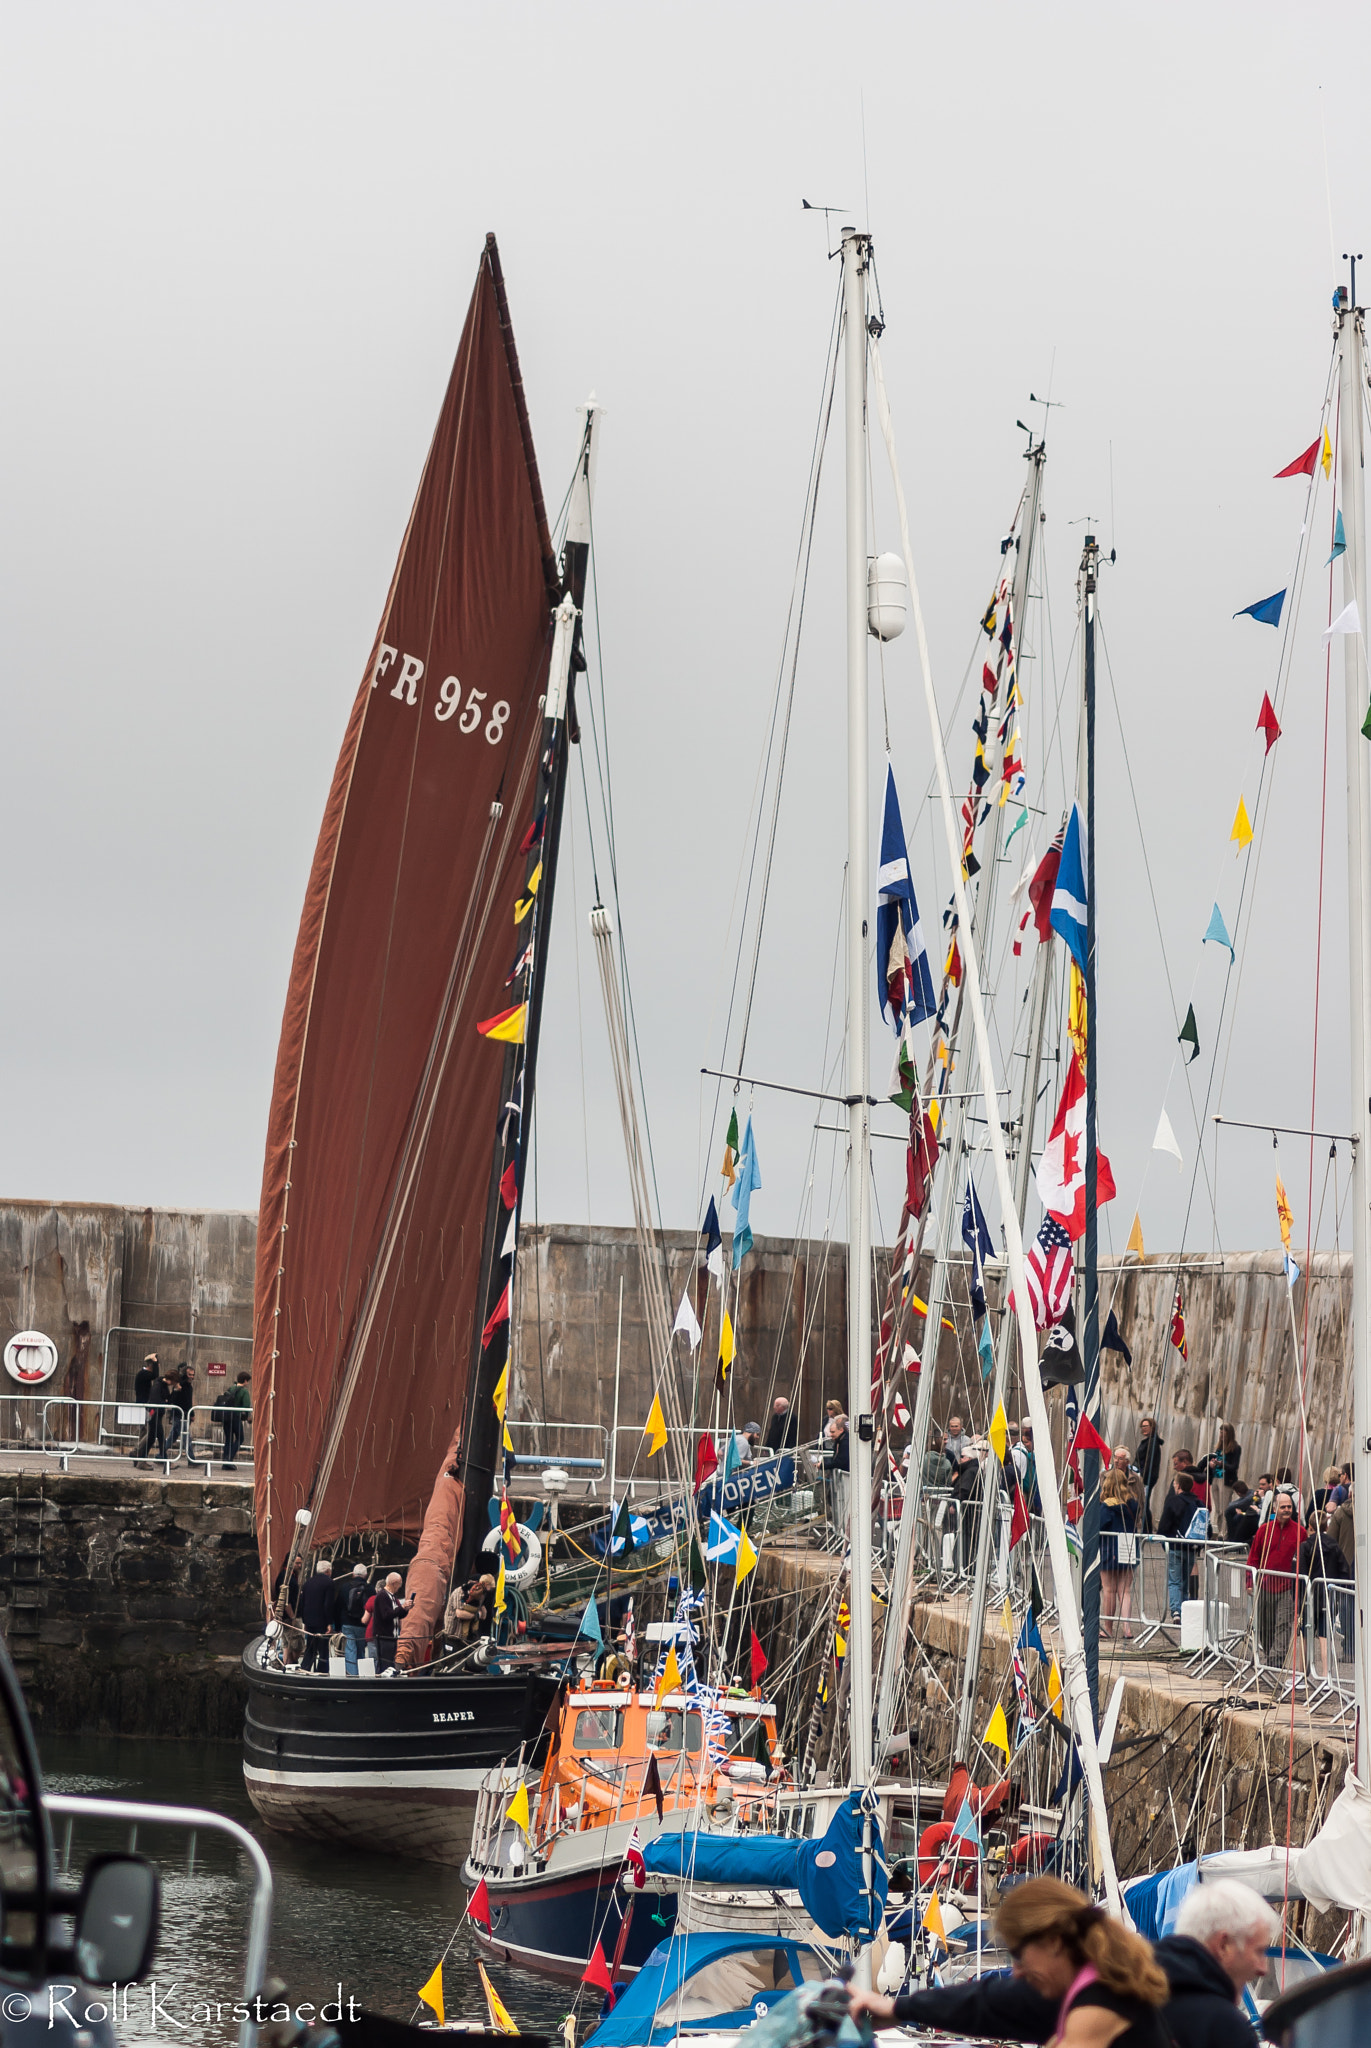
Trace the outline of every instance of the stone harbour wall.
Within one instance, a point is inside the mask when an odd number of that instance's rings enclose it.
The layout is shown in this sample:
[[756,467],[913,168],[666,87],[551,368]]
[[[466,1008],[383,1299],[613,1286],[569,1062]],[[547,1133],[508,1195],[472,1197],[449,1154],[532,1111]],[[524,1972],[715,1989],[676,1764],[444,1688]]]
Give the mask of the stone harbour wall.
[[232,1482],[24,1472],[0,1474],[0,1624],[38,1727],[58,1732],[237,1739],[246,1697],[239,1659],[262,1619],[250,1490]]

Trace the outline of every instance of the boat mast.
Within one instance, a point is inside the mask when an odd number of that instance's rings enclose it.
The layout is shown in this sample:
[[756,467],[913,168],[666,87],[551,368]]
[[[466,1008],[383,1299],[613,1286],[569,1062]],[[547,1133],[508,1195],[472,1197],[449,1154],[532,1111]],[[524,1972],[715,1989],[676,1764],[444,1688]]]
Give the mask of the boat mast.
[[[544,818],[543,832],[528,851],[525,886],[541,866],[528,922],[533,964],[525,982],[528,1005],[525,1043],[508,1045],[504,1060],[500,1119],[493,1148],[459,1473],[466,1504],[455,1572],[463,1578],[472,1572],[486,1529],[482,1508],[493,1487],[501,1456],[500,1431],[492,1396],[510,1353],[514,1319],[512,1293],[517,1252],[507,1276],[502,1269],[502,1249],[511,1219],[517,1230],[525,1179],[548,948],[571,741],[579,737],[574,708],[574,677],[586,665],[582,647],[582,619],[591,541],[591,498],[595,465],[597,409],[593,396],[584,409],[582,436],[570,497],[562,567],[562,598],[553,611],[553,632],[533,814]],[[510,1313],[483,1348],[480,1339],[507,1281],[511,1289]],[[515,1168],[515,1204],[511,1218],[500,1189],[510,1164]]]
[[[1017,1152],[1014,1164],[1014,1216],[1005,1219],[1005,1230],[1017,1228],[1021,1239],[1032,1179],[1034,1129],[1050,976],[1051,946],[1038,942],[1030,990],[1028,1035],[1017,1125]],[[981,1659],[990,1562],[999,1526],[998,1501],[989,1489],[990,1467],[982,1491],[982,1508],[953,1760],[965,1761],[974,1735],[974,1715]],[[1013,594],[1016,671],[1021,664],[1023,631],[1033,547],[1036,538],[1046,445],[1041,441],[1027,452],[1032,466]],[[1015,1322],[1007,1307],[1002,1314],[989,1407],[992,1418],[1008,1389],[1014,1350]]]
[[[1367,1515],[1371,1508],[1371,1260],[1371,1221],[1368,1217],[1367,1167],[1371,1143],[1371,954],[1366,927],[1368,904],[1368,834],[1371,830],[1371,751],[1362,733],[1368,705],[1365,492],[1363,408],[1366,386],[1364,312],[1355,302],[1355,257],[1351,269],[1351,291],[1340,286],[1335,298],[1340,367],[1339,425],[1341,501],[1346,545],[1343,560],[1343,605],[1356,604],[1359,630],[1344,635],[1348,875],[1351,1090],[1353,1145],[1351,1205],[1353,1250],[1352,1325],[1353,1428],[1356,1500],[1359,1522],[1355,1541],[1356,1665],[1355,1771],[1364,1785],[1368,1776],[1368,1714],[1371,1710],[1371,1573],[1368,1569]],[[1371,1947],[1371,1916],[1361,1916],[1363,1953]]]
[[[872,1772],[871,1490],[874,1425],[871,1401],[870,1115],[868,945],[868,712],[867,695],[868,573],[866,519],[866,283],[870,238],[849,226],[842,231],[846,458],[847,766],[848,773],[847,1002],[847,1102],[849,1117],[849,1226],[847,1298],[850,1483],[850,1582],[849,1681],[850,1785],[865,1792]],[[871,1893],[871,1859],[868,1827],[863,1854],[863,1889]],[[869,1950],[858,1957],[858,1981],[870,1986]]]
[[[915,1400],[910,1460],[883,1637],[878,1714],[878,1737],[883,1749],[891,1739],[905,1671],[904,1648],[909,1626],[915,1535],[923,1494],[923,1458],[928,1445],[937,1356],[950,1276],[950,1252],[959,1214],[956,1204],[957,1178],[965,1151],[965,1129],[973,1103],[972,1084],[976,1070],[974,1037],[946,1125],[946,1199],[940,1208],[924,1328],[921,1366]],[[1027,599],[1030,558],[1037,530],[1045,443],[1027,453],[1032,467],[1018,514],[1019,550],[1012,593],[1016,659]],[[998,871],[1003,811],[995,809],[993,842],[976,908],[979,929],[984,933],[991,922]],[[959,1006],[958,1021],[947,1040],[954,1061],[961,1050]]]
[[[1095,842],[1095,616],[1100,548],[1094,534],[1086,533],[1079,575],[1083,609],[1083,742],[1079,757],[1085,825],[1085,864],[1087,924],[1085,994],[1086,1022],[1086,1139],[1082,1349],[1084,1372],[1082,1411],[1096,1427],[1099,1398],[1098,1192],[1096,1115],[1097,1077]],[[1081,1618],[1092,1721],[1099,1729],[1100,1521],[1100,1458],[1097,1449],[1083,1451],[1082,1585]]]

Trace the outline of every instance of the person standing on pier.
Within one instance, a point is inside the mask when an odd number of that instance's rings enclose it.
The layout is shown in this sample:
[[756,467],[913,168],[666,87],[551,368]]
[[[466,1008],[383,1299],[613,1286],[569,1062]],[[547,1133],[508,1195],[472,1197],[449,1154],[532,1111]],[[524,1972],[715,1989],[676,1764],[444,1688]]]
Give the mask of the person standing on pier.
[[223,1462],[226,1469],[234,1468],[242,1443],[247,1421],[251,1413],[251,1374],[246,1371],[239,1373],[234,1387],[227,1390],[216,1407],[223,1432]]
[[403,1582],[400,1573],[392,1571],[375,1595],[372,1626],[378,1674],[395,1666],[399,1622],[410,1603],[402,1595]]
[[315,1572],[306,1580],[300,1596],[299,1614],[305,1633],[305,1645],[301,1665],[303,1671],[319,1671],[327,1675],[329,1638],[333,1620],[333,1598],[332,1565],[328,1558],[320,1558],[316,1565]]
[[165,1413],[167,1426],[166,1439],[166,1455],[170,1457],[179,1449],[184,1434],[188,1452],[189,1446],[189,1415],[193,1402],[193,1394],[185,1366],[179,1363],[169,1368],[166,1383],[167,1399]]
[[163,1424],[163,1409],[166,1393],[157,1353],[153,1352],[146,1356],[134,1380],[134,1402],[146,1409],[146,1418],[142,1433],[129,1454],[138,1459],[150,1457],[154,1440],[160,1452],[164,1449]]

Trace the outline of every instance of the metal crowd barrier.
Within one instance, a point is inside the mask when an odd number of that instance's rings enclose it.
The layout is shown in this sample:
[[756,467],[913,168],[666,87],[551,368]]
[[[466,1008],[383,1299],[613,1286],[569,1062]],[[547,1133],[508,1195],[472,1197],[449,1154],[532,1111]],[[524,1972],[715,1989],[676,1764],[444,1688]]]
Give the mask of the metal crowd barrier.
[[[136,1456],[146,1440],[150,1408],[143,1404],[77,1399],[65,1395],[0,1395],[0,1450],[38,1452],[56,1459],[65,1470],[73,1456],[111,1461]],[[223,1462],[223,1426],[211,1413],[216,1402],[193,1403],[173,1447],[166,1444],[170,1409],[163,1409],[163,1449],[156,1457],[144,1450],[142,1457],[167,1469],[203,1464],[208,1472]],[[252,1412],[243,1410],[244,1427],[238,1461],[252,1463]]]

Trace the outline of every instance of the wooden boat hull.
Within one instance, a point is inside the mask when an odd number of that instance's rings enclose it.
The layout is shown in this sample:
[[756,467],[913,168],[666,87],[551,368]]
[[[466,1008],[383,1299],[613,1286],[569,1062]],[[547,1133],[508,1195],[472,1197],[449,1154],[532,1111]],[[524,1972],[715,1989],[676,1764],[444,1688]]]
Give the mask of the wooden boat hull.
[[257,1812],[270,1828],[376,1852],[458,1865],[467,1853],[477,1791],[490,1770],[524,1746],[526,1761],[535,1762],[546,1742],[544,1723],[556,1690],[556,1679],[544,1672],[485,1671],[387,1679],[351,1679],[264,1669],[259,1660],[262,1638],[243,1653],[248,1692],[243,1764],[246,1789]]

